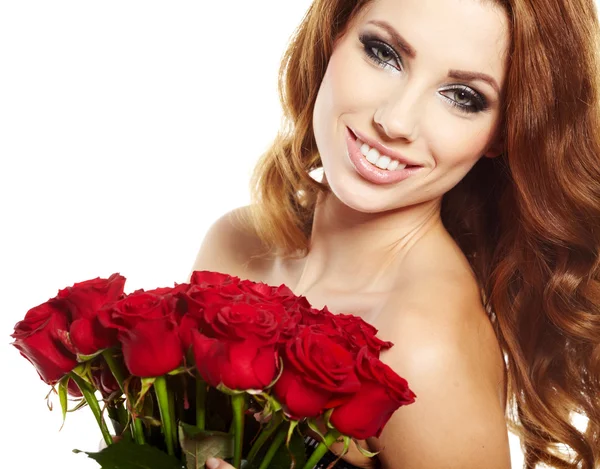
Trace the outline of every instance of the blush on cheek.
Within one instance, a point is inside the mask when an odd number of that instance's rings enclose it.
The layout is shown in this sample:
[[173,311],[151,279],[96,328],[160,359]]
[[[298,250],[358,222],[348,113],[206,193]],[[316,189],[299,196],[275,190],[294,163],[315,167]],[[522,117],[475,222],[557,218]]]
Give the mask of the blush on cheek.
[[327,85],[330,95],[330,105],[340,113],[359,112],[364,109],[373,112],[383,90],[381,86],[382,73],[367,63],[351,39],[339,43],[330,59],[323,83]]
[[433,125],[432,130],[434,137],[429,139],[431,143],[431,151],[435,158],[438,166],[473,166],[483,154],[488,143],[487,129],[478,128],[474,130],[471,122],[465,125],[457,126],[447,125]]

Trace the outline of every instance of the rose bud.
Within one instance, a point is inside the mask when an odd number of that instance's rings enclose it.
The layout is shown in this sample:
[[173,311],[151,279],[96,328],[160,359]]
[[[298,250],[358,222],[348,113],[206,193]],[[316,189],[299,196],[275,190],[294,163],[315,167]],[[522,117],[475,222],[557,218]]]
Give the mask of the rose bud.
[[285,344],[283,351],[284,367],[281,375],[274,387],[274,394],[282,404],[286,413],[293,418],[313,417],[318,415],[327,409],[335,406],[346,399],[361,386],[355,372],[355,360],[351,352],[338,343],[334,338],[337,333],[334,329],[316,325],[302,327],[297,335]]
[[341,433],[361,440],[375,436],[379,437],[385,425],[397,409],[401,406],[410,404],[414,402],[416,395],[409,389],[407,381],[399,376],[388,366],[383,363],[369,352],[368,347],[364,347],[360,351],[357,358],[357,368],[361,386],[357,393],[348,400],[334,409],[331,415],[330,422]]
[[356,353],[366,345],[370,353],[376,357],[379,357],[381,350],[388,349],[394,345],[390,342],[379,339],[376,335],[378,331],[376,328],[366,322],[362,318],[349,314],[338,314],[333,316],[332,320],[335,328],[339,330],[348,338],[348,342]]
[[12,337],[16,340],[12,343],[20,352],[26,358],[35,366],[41,379],[48,384],[55,384],[78,364],[75,355],[68,349],[72,348],[68,342],[69,313],[64,301],[52,299],[29,310],[24,319],[16,324]]
[[57,297],[63,300],[68,307],[72,323],[69,328],[70,336],[70,341],[77,353],[84,355],[90,355],[102,349],[108,348],[116,343],[116,335],[114,331],[107,329],[100,324],[97,317],[99,310],[117,301],[123,297],[123,291],[126,278],[116,273],[105,279],[98,278],[77,283],[59,291]]
[[183,351],[173,307],[174,303],[159,295],[143,292],[138,292],[129,295],[109,308],[99,312],[99,319],[103,326],[118,330],[118,339],[121,343],[125,364],[132,375],[143,377],[155,377],[163,375],[177,368],[183,362]]
[[213,387],[221,385],[233,390],[262,390],[274,380],[278,369],[276,346],[279,334],[279,321],[272,305],[252,305],[242,303],[222,307],[202,333],[197,330],[192,330],[192,344],[197,370],[204,380]]

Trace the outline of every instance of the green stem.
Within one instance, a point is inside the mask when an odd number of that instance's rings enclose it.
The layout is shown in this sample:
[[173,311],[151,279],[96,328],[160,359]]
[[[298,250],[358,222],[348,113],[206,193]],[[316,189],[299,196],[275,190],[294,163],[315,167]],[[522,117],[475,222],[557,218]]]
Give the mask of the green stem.
[[325,436],[325,440],[319,443],[319,444],[312,454],[303,467],[303,469],[313,469],[317,464],[323,457],[327,452],[329,448],[336,440],[340,435],[340,433],[334,430],[329,432]]
[[272,435],[282,422],[283,421],[279,413],[272,417],[272,419],[266,427],[262,430],[257,438],[253,444],[248,455],[247,459],[250,464],[253,462],[257,454],[260,450],[264,444]]
[[170,413],[170,409],[167,385],[165,376],[160,376],[155,379],[154,386],[157,398],[162,424],[168,454],[174,456],[174,447],[172,421]]
[[124,386],[123,384],[125,379],[123,370],[119,363],[115,360],[112,354],[112,349],[107,349],[102,352],[103,357],[105,360],[111,372],[117,381],[122,392],[125,394]]
[[177,426],[176,421],[175,398],[175,392],[168,392],[169,412],[171,419],[171,426],[172,436],[173,442],[178,443]]
[[85,399],[96,419],[104,439],[107,445],[111,445],[113,441],[105,421],[104,421],[100,407],[94,393],[94,388],[90,385],[82,378],[73,372],[71,372],[70,376],[75,382],[81,391]]
[[207,392],[206,383],[202,380],[196,378],[196,427],[201,430],[205,430],[206,418],[206,402]]
[[276,435],[258,469],[267,469],[279,448],[285,440],[288,432],[288,430],[285,426],[281,427]]
[[133,424],[133,428],[134,438],[137,444],[145,444],[145,439],[143,426],[141,420],[132,416]]
[[118,420],[119,421],[122,427],[122,431],[127,428],[127,426],[129,422],[129,415],[124,406],[122,405],[117,406]]
[[238,469],[241,467],[242,448],[244,433],[244,416],[246,402],[244,393],[234,394],[231,396],[233,415],[234,441],[234,453],[233,466]]
[[[121,390],[125,396],[125,397],[129,402],[129,398],[124,387],[124,371],[122,367],[114,358],[112,354],[112,349],[107,349],[102,352],[102,354],[111,372],[117,381]],[[145,440],[143,426],[141,420],[137,418],[133,414],[131,415],[133,426],[133,436],[137,444],[145,444]]]

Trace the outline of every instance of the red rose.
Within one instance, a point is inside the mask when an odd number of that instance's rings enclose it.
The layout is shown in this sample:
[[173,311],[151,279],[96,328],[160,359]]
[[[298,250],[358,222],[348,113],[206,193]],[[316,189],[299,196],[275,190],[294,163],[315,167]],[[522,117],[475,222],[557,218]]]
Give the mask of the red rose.
[[231,300],[240,300],[239,294],[244,298],[243,302],[252,303],[274,303],[281,304],[287,307],[292,305],[299,300],[289,288],[284,285],[276,287],[260,282],[256,282],[249,280],[241,280],[237,277],[222,273],[207,271],[195,271],[192,275],[190,284],[197,287],[197,290],[216,292],[227,297]]
[[55,384],[78,364],[75,356],[69,349],[67,340],[69,324],[69,311],[63,300],[52,299],[29,310],[26,314],[24,319],[16,324],[12,337],[16,340],[12,343],[20,352],[26,358],[35,366],[42,380],[49,384]]
[[375,327],[367,323],[360,317],[349,314],[332,314],[326,306],[321,310],[317,310],[313,308],[303,314],[301,324],[306,325],[323,325],[335,329],[340,334],[335,338],[343,346],[353,351],[356,356],[365,345],[374,356],[379,357],[381,349],[390,349],[393,345],[391,342],[381,340],[376,335],[378,331]]
[[[188,350],[192,342],[192,330],[199,330],[201,333],[207,326],[207,314],[214,318],[216,312],[223,307],[239,303],[244,303],[244,296],[234,283],[218,285],[208,286],[203,287],[199,284],[193,284],[180,297],[185,304],[185,313],[181,320],[180,327],[180,333],[183,344],[185,350]],[[212,312],[207,313],[208,309]]]
[[220,384],[235,390],[262,390],[273,381],[277,373],[278,361],[276,346],[279,334],[279,323],[274,305],[250,305],[241,303],[222,306],[210,321],[202,333],[192,329],[192,344],[198,372],[209,385],[216,387]]
[[325,313],[312,307],[306,298],[302,296],[284,297],[284,295],[278,296],[284,307],[284,316],[282,322],[282,330],[280,340],[282,343],[296,336],[301,325],[308,325],[321,324],[324,322],[313,318],[320,317]]
[[349,340],[356,352],[366,346],[371,353],[378,358],[382,349],[388,349],[393,346],[392,342],[380,340],[376,335],[378,331],[376,328],[366,322],[362,318],[349,314],[337,314],[333,316],[333,321],[335,325]]
[[[190,285],[186,283],[180,284],[175,283],[174,287],[162,287],[151,290],[147,290],[144,292],[157,295],[166,296],[173,296],[181,292],[185,292],[189,287]],[[138,291],[142,292],[145,290],[140,290]]]
[[409,389],[407,381],[396,374],[392,369],[370,354],[366,346],[358,353],[357,364],[357,370],[361,383],[360,390],[349,400],[334,409],[331,415],[330,423],[343,434],[359,439],[366,439],[374,436],[379,437],[385,425],[397,409],[401,406],[410,404],[414,402],[416,395]]
[[107,303],[116,301],[122,298],[126,278],[115,272],[107,279],[98,278],[76,283],[71,287],[67,287],[59,291],[57,297],[65,300],[70,307],[74,320],[82,317],[86,318],[95,316],[97,311],[103,307]]
[[71,314],[71,324],[69,330],[70,341],[77,352],[86,355],[91,355],[99,350],[107,348],[115,344],[116,338],[114,331],[106,329],[99,323],[97,314],[100,309],[117,301],[123,297],[124,286],[126,278],[116,273],[105,279],[98,278],[77,283],[59,291],[57,297],[63,300],[68,307]]
[[306,326],[319,325],[324,325],[330,327],[336,328],[335,326],[334,319],[335,315],[328,310],[327,306],[320,310],[315,308],[311,307],[309,303],[305,300],[308,307],[304,307],[303,312],[301,324]]
[[186,292],[190,287],[190,285],[186,283],[180,284],[175,283],[174,287],[160,287],[155,289],[149,290],[140,289],[133,292],[134,293],[148,293],[163,297],[170,303],[169,307],[176,311],[178,317],[181,317],[187,310],[185,303],[181,299],[181,294]]
[[303,315],[303,310],[297,305],[288,307],[283,310],[281,321],[280,343],[284,344],[289,340],[296,336],[299,330]]
[[360,386],[355,370],[355,360],[351,352],[338,343],[334,338],[337,334],[335,330],[322,326],[306,326],[301,328],[297,336],[289,340],[285,345],[283,353],[284,365],[282,374],[274,386],[274,394],[282,404],[286,413],[294,418],[313,417],[318,415],[323,411],[337,405],[350,394],[356,392]]
[[194,285],[198,285],[203,288],[211,286],[216,286],[232,284],[236,284],[240,281],[239,277],[235,277],[227,274],[211,271],[193,271],[190,281],[190,284]]
[[196,271],[192,276],[192,285],[178,296],[185,304],[183,317],[180,326],[180,333],[186,350],[190,347],[192,340],[191,330],[197,329],[201,332],[210,323],[223,307],[237,304],[260,305],[272,305],[276,307],[272,311],[278,315],[281,323],[285,323],[285,329],[291,334],[295,333],[296,328],[299,318],[294,318],[294,304],[298,299],[285,287],[272,287],[262,283],[258,283],[247,280],[240,281],[238,277],[232,277],[225,274],[204,271],[200,272]]
[[183,353],[178,331],[176,317],[172,302],[162,296],[144,292],[130,294],[109,308],[99,311],[99,321],[106,327],[118,330],[118,339],[121,343],[125,363],[131,374],[140,377],[154,377],[163,375],[177,368],[183,360]]
[[261,302],[268,302],[281,304],[286,306],[290,306],[298,301],[299,297],[295,296],[289,288],[283,284],[277,287],[266,284],[262,282],[255,282],[248,280],[241,280],[238,284],[239,289],[244,293],[246,293],[255,300]]

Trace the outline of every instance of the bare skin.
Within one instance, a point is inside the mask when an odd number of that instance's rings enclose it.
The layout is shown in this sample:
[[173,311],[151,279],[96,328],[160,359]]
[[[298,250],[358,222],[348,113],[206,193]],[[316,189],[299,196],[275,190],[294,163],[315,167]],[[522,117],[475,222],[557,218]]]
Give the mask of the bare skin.
[[[377,0],[361,11],[335,46],[315,104],[313,127],[324,170],[324,182],[332,191],[326,196],[322,195],[316,209],[309,253],[301,260],[248,261],[260,243],[247,229],[234,228],[232,213],[221,218],[209,231],[192,270],[215,270],[274,285],[285,283],[295,294],[306,296],[313,306],[361,316],[379,330],[380,337],[396,344],[380,358],[406,379],[418,398],[414,404],[398,409],[380,436],[360,443],[379,454],[379,460],[385,469],[481,468],[510,469],[507,429],[504,418],[506,396],[503,358],[469,264],[441,222],[440,209],[442,196],[463,178],[480,157],[498,156],[503,144],[497,137],[509,39],[505,13],[492,5],[474,0]],[[354,168],[347,155],[346,128],[355,129],[415,162],[422,169],[402,182],[383,186],[367,181]],[[393,44],[389,27],[400,33],[416,52],[413,56],[398,49],[386,49],[381,44]],[[457,69],[486,73],[493,82],[449,78],[448,71]],[[358,467],[374,467],[373,461],[363,457],[354,446],[344,458]],[[476,95],[484,98],[486,108],[475,110]],[[468,106],[471,112],[459,111],[450,101]],[[370,51],[380,60],[376,63],[365,51]],[[219,468],[231,468],[222,462]]]
[[[443,337],[453,330],[455,340],[461,343],[460,353],[466,355],[461,359],[473,366],[473,373],[479,377],[474,389],[479,393],[488,416],[496,426],[495,432],[500,455],[508,459],[508,443],[504,432],[503,417],[506,401],[505,377],[502,357],[489,319],[481,306],[478,290],[466,259],[447,233],[445,243],[439,243],[435,231],[416,243],[398,267],[391,287],[384,282],[365,290],[327,290],[316,285],[302,292],[298,286],[308,258],[290,261],[279,259],[250,261],[251,255],[259,249],[260,241],[248,230],[240,231],[234,215],[248,209],[244,206],[231,212],[218,221],[209,233],[192,270],[214,270],[273,285],[285,284],[296,294],[305,296],[314,307],[320,308],[326,305],[331,311],[356,314],[380,330],[378,336],[399,345],[407,341],[407,336],[413,336],[411,343],[425,342],[429,337]],[[353,444],[343,459],[358,467],[375,468],[373,460],[364,457]],[[394,348],[382,354],[381,359],[409,381],[412,389],[421,397],[419,388],[409,374],[395,366]],[[360,442],[363,447],[372,451],[382,450],[381,438]],[[244,252],[245,262],[240,262],[240,257],[231,259],[232,245],[237,247],[237,253]],[[406,412],[414,405],[418,418],[419,413],[415,403],[411,407],[401,408],[397,413]],[[341,452],[341,445],[337,444],[331,449],[336,453]],[[440,270],[439,259],[444,259],[445,268]],[[233,467],[222,461],[221,469]],[[456,303],[453,308],[448,308],[448,304]],[[431,297],[432,290],[439,294]]]

